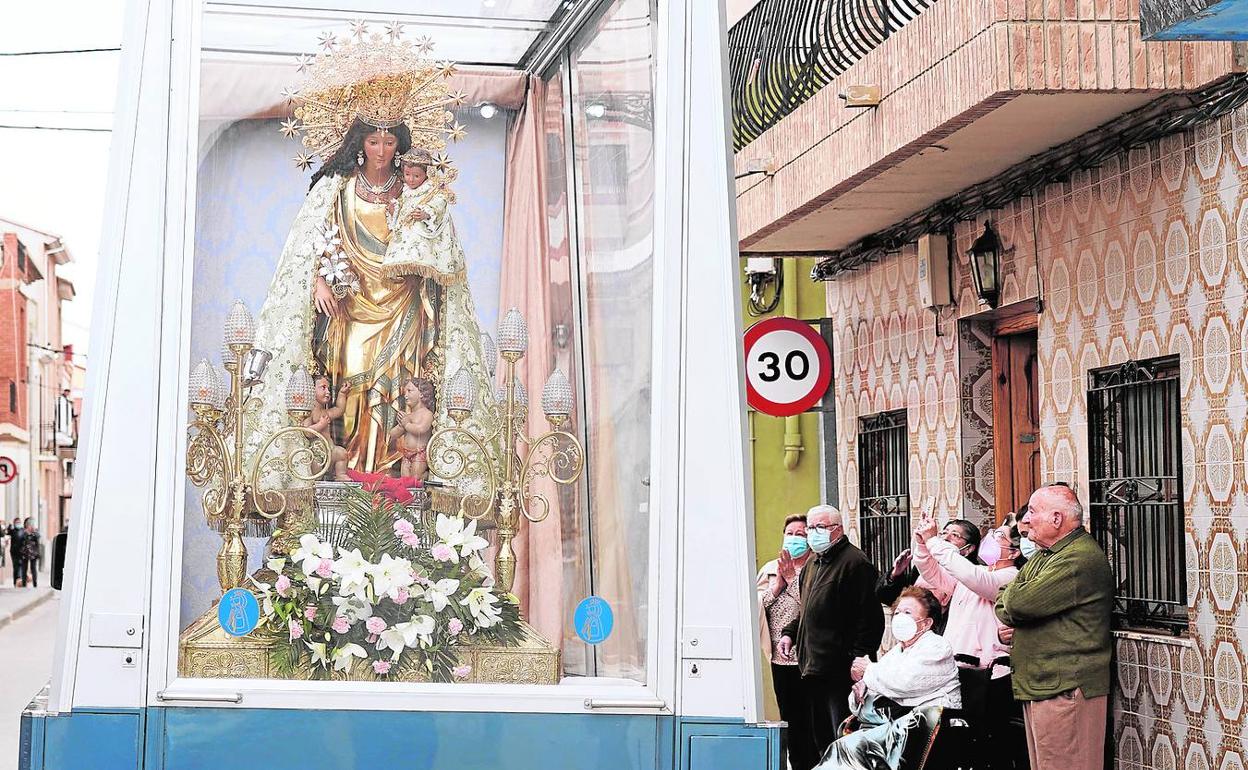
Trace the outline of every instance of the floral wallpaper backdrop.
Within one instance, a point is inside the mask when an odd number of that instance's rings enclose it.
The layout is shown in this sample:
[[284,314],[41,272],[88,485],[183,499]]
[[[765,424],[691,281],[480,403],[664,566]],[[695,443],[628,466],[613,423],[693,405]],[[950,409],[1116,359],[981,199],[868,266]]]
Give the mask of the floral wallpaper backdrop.
[[[291,161],[298,145],[278,132],[278,120],[239,120],[208,135],[198,168],[191,325],[190,361],[206,358],[218,365],[222,325],[234,298],[240,299],[258,314],[289,228],[307,192],[311,171],[299,171]],[[459,201],[451,208],[467,257],[469,280],[481,328],[492,333],[497,325],[502,241],[502,217],[507,111],[487,121],[473,111],[464,111],[456,118],[467,126],[466,138],[448,149],[461,174],[454,186]],[[198,490],[186,482],[187,504],[185,509],[180,627],[184,627],[207,609],[219,594],[214,561],[222,539],[204,523]],[[252,570],[259,568],[264,539],[247,539]]]

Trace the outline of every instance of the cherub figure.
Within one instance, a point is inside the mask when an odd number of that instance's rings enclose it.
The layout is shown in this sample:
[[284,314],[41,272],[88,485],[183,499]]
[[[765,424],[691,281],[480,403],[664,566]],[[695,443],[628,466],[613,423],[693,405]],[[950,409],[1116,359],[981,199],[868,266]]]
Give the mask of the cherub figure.
[[328,375],[320,374],[315,379],[315,404],[308,418],[304,421],[303,425],[323,435],[330,443],[331,473],[335,481],[349,481],[347,474],[347,451],[334,443],[331,428],[333,421],[342,417],[345,412],[350,386],[346,381],[338,389],[336,401],[331,404],[330,393],[330,381]]
[[398,442],[397,447],[401,455],[401,476],[423,479],[428,469],[426,450],[431,437],[436,407],[434,386],[429,380],[422,378],[408,378],[403,387],[403,392],[405,411],[397,410],[398,422],[390,432],[390,438]]

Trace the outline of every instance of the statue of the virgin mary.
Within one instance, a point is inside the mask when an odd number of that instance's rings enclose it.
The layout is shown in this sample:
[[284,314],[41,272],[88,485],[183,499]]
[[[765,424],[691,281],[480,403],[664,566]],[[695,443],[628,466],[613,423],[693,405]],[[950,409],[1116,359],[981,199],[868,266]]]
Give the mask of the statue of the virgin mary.
[[325,39],[325,51],[300,66],[309,74],[303,86],[289,95],[296,106],[293,118],[282,124],[284,134],[301,137],[307,151],[295,159],[305,169],[315,156],[323,160],[292,226],[258,319],[256,346],[273,353],[270,381],[256,390],[262,404],[248,427],[247,444],[255,453],[262,437],[287,424],[283,391],[270,383],[284,383],[299,366],[329,376],[335,393],[346,386],[336,405],[344,407],[336,442],[344,448],[348,467],[367,472],[389,472],[403,451],[389,436],[397,420],[404,384],[415,377],[429,380],[436,388],[435,431],[449,423],[444,396],[449,378],[465,368],[475,385],[476,405],[468,426],[481,436],[491,436],[499,420],[473,302],[464,276],[462,250],[452,228],[440,231],[440,244],[450,252],[437,262],[451,269],[394,272],[383,265],[389,242],[405,227],[428,227],[391,216],[404,185],[399,158],[403,155],[427,159],[425,184],[446,188],[456,175],[444,155],[447,138],[459,139],[463,131],[446,107],[462,101],[447,86],[454,65],[427,60],[428,41],[414,45],[395,36],[367,35],[361,30],[350,40]]

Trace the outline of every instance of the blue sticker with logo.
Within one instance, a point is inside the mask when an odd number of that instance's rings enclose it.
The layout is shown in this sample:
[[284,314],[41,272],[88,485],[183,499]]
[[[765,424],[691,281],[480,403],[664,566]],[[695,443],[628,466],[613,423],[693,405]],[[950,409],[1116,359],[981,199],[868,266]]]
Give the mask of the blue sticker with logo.
[[576,608],[573,619],[575,631],[578,637],[587,643],[593,645],[599,644],[608,638],[612,631],[614,622],[613,615],[610,605],[603,599],[597,596],[589,596],[580,602]]
[[220,625],[225,632],[233,636],[244,636],[251,633],[258,626],[260,615],[260,608],[256,597],[248,590],[240,588],[235,588],[225,592],[218,605],[218,620]]

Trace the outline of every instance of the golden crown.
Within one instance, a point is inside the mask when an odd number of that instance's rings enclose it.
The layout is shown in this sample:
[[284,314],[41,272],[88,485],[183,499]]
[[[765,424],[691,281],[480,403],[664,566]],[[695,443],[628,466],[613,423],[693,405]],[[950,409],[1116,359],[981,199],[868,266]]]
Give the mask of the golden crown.
[[320,36],[321,53],[315,56],[298,56],[297,67],[307,77],[299,88],[288,88],[282,94],[295,105],[293,118],[283,122],[280,130],[289,138],[302,134],[302,143],[306,150],[293,159],[300,168],[307,169],[315,157],[325,162],[337,152],[355,119],[385,131],[404,123],[411,130],[413,148],[423,149],[431,157],[444,152],[448,139],[458,141],[465,131],[447,108],[464,103],[464,95],[450,91],[449,79],[456,69],[452,62],[434,62],[426,56],[434,45],[427,37],[413,43],[402,39],[403,26],[396,22],[386,26],[386,33],[369,33],[366,23],[352,22],[351,35],[341,38],[328,31]]

